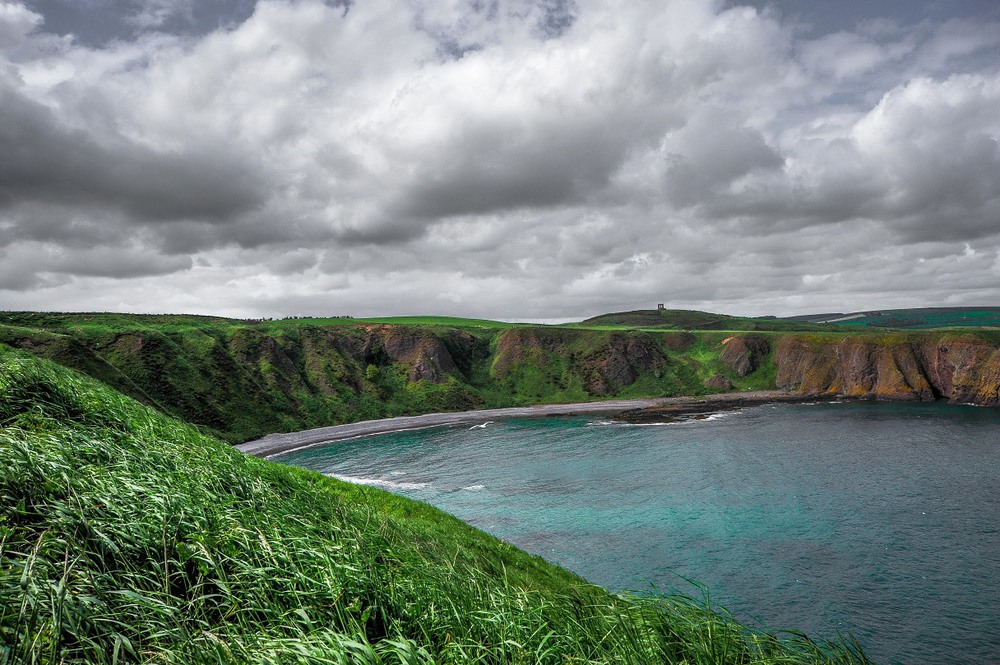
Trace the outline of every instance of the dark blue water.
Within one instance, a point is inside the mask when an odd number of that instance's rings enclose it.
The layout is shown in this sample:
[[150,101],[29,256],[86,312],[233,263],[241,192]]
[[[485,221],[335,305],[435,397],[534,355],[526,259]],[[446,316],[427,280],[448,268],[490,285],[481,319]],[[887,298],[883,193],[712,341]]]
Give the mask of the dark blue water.
[[614,425],[583,417],[501,421],[482,428],[452,427],[395,434],[334,444],[283,456],[282,461],[382,487],[439,506],[466,521],[613,590],[657,588],[700,594],[684,577],[706,584],[713,599],[741,619],[776,629],[797,628],[818,639],[852,632],[873,659],[885,663],[1000,663],[1000,410],[921,404],[831,403],[810,405],[769,405],[682,423],[653,426]]

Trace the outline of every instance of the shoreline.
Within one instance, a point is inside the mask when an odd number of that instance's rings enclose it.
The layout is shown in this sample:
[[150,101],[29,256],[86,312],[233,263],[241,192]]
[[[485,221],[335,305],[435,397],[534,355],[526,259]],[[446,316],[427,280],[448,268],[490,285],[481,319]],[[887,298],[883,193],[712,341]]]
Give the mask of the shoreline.
[[622,423],[668,422],[679,418],[768,403],[815,401],[823,397],[790,394],[784,390],[721,393],[701,396],[683,396],[559,404],[546,404],[523,407],[511,407],[393,417],[284,433],[270,434],[258,439],[235,445],[235,449],[247,454],[268,459],[284,453],[346,440],[395,432],[443,426],[476,423],[492,419],[600,414],[612,415]]

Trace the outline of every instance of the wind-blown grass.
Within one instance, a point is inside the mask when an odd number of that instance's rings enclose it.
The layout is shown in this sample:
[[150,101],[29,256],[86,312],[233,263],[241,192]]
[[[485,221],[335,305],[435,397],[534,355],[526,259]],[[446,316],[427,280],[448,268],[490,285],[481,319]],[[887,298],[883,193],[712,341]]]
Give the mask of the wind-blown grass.
[[619,597],[472,528],[425,504],[241,455],[224,444],[78,374],[0,345],[0,662],[19,663],[742,663],[850,663],[866,661],[852,642],[819,645],[794,634],[783,640],[745,627],[699,600],[654,594]]

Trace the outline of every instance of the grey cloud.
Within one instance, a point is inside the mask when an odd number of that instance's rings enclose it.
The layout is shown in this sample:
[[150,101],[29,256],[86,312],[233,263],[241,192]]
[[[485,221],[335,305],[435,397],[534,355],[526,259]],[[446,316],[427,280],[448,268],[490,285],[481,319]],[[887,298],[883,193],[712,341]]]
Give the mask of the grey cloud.
[[24,260],[19,260],[16,254],[12,254],[9,250],[0,248],[0,290],[17,291],[27,291],[42,286],[43,282],[40,276],[29,265],[25,265]]
[[414,24],[418,30],[429,35],[437,42],[439,54],[445,59],[461,59],[465,54],[480,51],[509,37],[511,27],[541,40],[556,39],[565,34],[574,24],[578,9],[575,0],[468,0],[456,3],[443,3],[432,0],[419,0],[414,3],[415,11]]
[[0,236],[0,247],[23,241],[52,242],[67,248],[90,248],[106,244],[117,244],[126,234],[126,223],[119,215],[109,214],[95,218],[90,211],[76,210],[55,204],[29,202],[7,209],[0,219],[7,219],[0,227],[4,231]]
[[691,165],[682,161],[668,173],[676,178],[674,199],[692,191],[691,200],[705,215],[718,220],[741,220],[760,232],[781,233],[812,225],[827,225],[858,219],[879,220],[897,242],[915,242],[996,236],[1000,231],[995,222],[1000,205],[1000,124],[991,111],[1000,100],[1000,89],[996,77],[958,76],[943,80],[919,79],[897,87],[841,134],[825,138],[801,139],[783,146],[790,158],[780,171],[750,173],[741,189],[713,192],[699,187]]
[[494,122],[471,119],[463,120],[466,128],[443,145],[432,146],[433,152],[420,167],[416,176],[400,193],[390,210],[396,215],[430,218],[477,214],[528,207],[542,208],[580,203],[604,189],[635,143],[645,143],[650,139],[641,131],[636,135],[627,135],[621,129],[630,118],[605,118],[603,122],[582,118],[575,123],[556,123],[546,117],[520,122],[516,119]]
[[1000,19],[1000,8],[994,7],[994,22],[983,21],[981,17],[977,19],[954,19],[944,22],[940,27],[929,34],[916,55],[915,65],[921,69],[912,75],[929,74],[942,75],[994,67],[1000,54],[1000,37],[995,28],[995,21]]
[[[746,127],[728,126],[708,116],[697,119],[675,135],[667,145],[665,187],[668,198],[677,205],[684,207],[707,201],[727,188],[740,178],[756,171],[769,171],[779,169],[784,163],[783,157],[774,149],[768,146],[759,132]],[[670,152],[674,145],[681,153]]]
[[166,254],[195,254],[215,248],[232,247],[247,249],[271,248],[279,252],[284,250],[287,243],[292,242],[302,243],[308,246],[320,245],[329,242],[337,236],[329,229],[319,232],[304,229],[277,212],[270,216],[266,211],[244,216],[227,222],[208,224],[195,220],[179,220],[153,226],[144,230],[147,241]]
[[304,248],[298,248],[281,253],[268,260],[269,267],[274,274],[281,275],[285,275],[300,274],[309,269],[316,266],[319,258],[316,252],[312,250]]
[[109,245],[84,249],[78,248],[71,249],[45,243],[26,242],[14,244],[0,251],[0,288],[18,291],[64,284],[75,279],[85,279],[90,277],[126,280],[133,278],[172,274],[190,269],[194,262],[187,256],[169,257],[134,244]]
[[545,38],[552,39],[560,37],[572,27],[576,19],[576,15],[579,9],[575,0],[544,0],[540,3],[541,15],[537,23],[537,28]]
[[27,0],[25,4],[45,17],[43,31],[58,35],[71,35],[80,43],[95,46],[102,46],[116,40],[130,40],[151,29],[178,35],[199,36],[241,23],[252,14],[258,0]]
[[95,276],[122,279],[169,274],[190,269],[194,263],[190,256],[165,256],[157,252],[128,246],[120,247],[109,246],[71,253],[60,257],[44,266],[46,271],[85,276]]
[[170,23],[176,22],[189,24],[194,22],[194,8],[192,0],[140,0],[131,12],[126,15],[125,21],[141,30],[160,28]]
[[363,245],[374,246],[395,246],[423,237],[427,230],[426,224],[412,219],[407,215],[399,215],[376,213],[356,221],[338,222],[334,234],[335,238],[347,246]]
[[188,219],[215,220],[224,219],[252,210],[263,202],[265,187],[259,175],[223,152],[206,149],[195,149],[174,153],[159,153],[119,137],[94,137],[63,122],[48,108],[26,98],[0,81],[0,105],[4,110],[4,121],[0,126],[0,153],[5,157],[0,163],[0,206],[8,208],[24,201],[60,202],[66,204],[94,205],[127,211],[140,219],[153,220]]
[[503,209],[522,207],[544,207],[573,202],[581,192],[575,184],[585,184],[586,178],[575,178],[572,167],[566,169],[549,155],[537,155],[535,160],[528,159],[519,170],[510,169],[512,165],[491,163],[495,158],[485,155],[481,159],[457,157],[456,163],[448,165],[443,173],[422,176],[403,196],[404,200],[398,209],[399,215],[426,218],[436,218],[467,214],[484,214]]

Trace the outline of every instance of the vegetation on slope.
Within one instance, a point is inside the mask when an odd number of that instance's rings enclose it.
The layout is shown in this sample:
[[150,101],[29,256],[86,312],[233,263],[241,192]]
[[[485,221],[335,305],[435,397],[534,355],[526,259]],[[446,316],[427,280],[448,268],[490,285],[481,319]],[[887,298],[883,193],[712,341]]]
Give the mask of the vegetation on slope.
[[821,646],[794,634],[786,640],[746,628],[688,598],[651,596],[616,597],[429,507],[374,489],[349,485],[309,472],[242,456],[223,443],[74,372],[0,345],[0,654],[10,663],[638,663],[834,663],[865,662],[854,644]]
[[814,314],[780,319],[784,322],[813,323],[825,323],[845,327],[871,327],[913,329],[936,329],[954,327],[1000,327],[1000,307],[942,307],[932,308],[899,309],[843,313]]
[[84,372],[145,403],[205,428],[208,432],[236,443],[271,433],[405,414],[599,399],[711,393],[704,381],[721,372],[739,389],[771,388],[767,380],[733,375],[719,359],[727,333],[671,331],[647,332],[611,329],[574,329],[540,326],[486,325],[481,321],[409,324],[364,323],[349,319],[299,320],[249,322],[205,317],[75,314],[0,313],[0,341]]
[[605,314],[587,319],[578,324],[571,324],[572,327],[587,328],[627,328],[669,330],[755,331],[789,332],[824,331],[837,330],[832,326],[819,324],[807,320],[787,319],[779,319],[772,317],[741,317],[690,310],[657,309],[659,310],[640,310]]
[[[890,331],[829,326],[810,332],[708,330],[758,322],[702,313],[655,311],[609,315],[604,324],[581,327],[513,325],[479,320],[406,319],[407,323],[363,322],[346,318],[246,321],[206,317],[99,314],[0,313],[0,341],[83,372],[147,404],[203,428],[208,433],[236,444],[265,435],[362,420],[432,412],[607,399],[706,394],[719,391],[775,389],[779,366],[795,359],[774,354],[781,339],[816,340],[829,356],[841,341],[866,352],[852,354],[852,367],[841,367],[829,357],[791,363],[807,375],[824,367],[838,375],[824,384],[788,375],[780,387],[813,386],[822,393],[870,394],[868,385],[849,387],[842,379],[872,373],[870,346],[883,346],[888,334],[904,356],[905,347],[922,350],[918,359],[934,386],[933,395],[952,398],[950,374],[967,374],[979,396],[1000,388],[986,362],[987,347],[950,339],[956,332]],[[997,331],[964,329],[964,335],[996,348],[1000,343]],[[729,352],[752,338],[760,348],[749,364]],[[647,317],[658,317],[668,323],[652,327]],[[960,355],[958,348],[975,349],[975,354]]]

